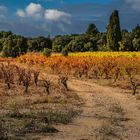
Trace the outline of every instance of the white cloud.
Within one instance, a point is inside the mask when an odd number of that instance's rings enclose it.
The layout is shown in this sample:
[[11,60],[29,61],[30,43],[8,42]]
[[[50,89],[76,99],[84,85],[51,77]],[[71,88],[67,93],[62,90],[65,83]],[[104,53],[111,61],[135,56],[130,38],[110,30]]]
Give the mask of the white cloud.
[[18,9],[16,13],[16,15],[22,19],[21,21],[36,27],[39,31],[39,29],[45,31],[50,32],[50,33],[54,31],[54,27],[55,25],[55,30],[61,30],[62,32],[66,32],[67,30],[67,26],[71,24],[71,15],[69,13],[62,11],[61,11],[57,9],[45,9],[42,5],[34,3],[31,3],[24,8],[26,9]]
[[63,11],[60,11],[56,9],[45,9],[39,4],[34,3],[30,3],[24,10],[20,9],[17,10],[16,15],[22,18],[25,17],[32,17],[36,19],[40,19],[52,21],[62,21],[68,24],[70,24],[70,19],[71,15],[70,14]]
[[67,20],[65,19],[71,17],[71,15],[62,11],[58,11],[57,9],[49,9],[45,11],[44,15],[46,19],[54,21],[60,20],[65,21]]
[[140,11],[140,0],[125,0],[126,2],[127,3],[131,5],[134,10]]
[[0,6],[0,18],[4,18],[6,13],[7,13],[7,8],[5,6],[1,5]]
[[39,4],[31,3],[26,7],[25,11],[27,15],[37,18],[41,18],[44,12],[44,8]]
[[26,17],[26,14],[23,10],[19,9],[18,9],[16,13],[18,15],[16,16],[22,17]]
[[39,19],[43,17],[44,11],[43,7],[39,4],[31,3],[24,9],[25,10],[19,9],[17,10],[16,15],[23,18],[24,16],[24,18],[27,17],[32,17],[36,19]]

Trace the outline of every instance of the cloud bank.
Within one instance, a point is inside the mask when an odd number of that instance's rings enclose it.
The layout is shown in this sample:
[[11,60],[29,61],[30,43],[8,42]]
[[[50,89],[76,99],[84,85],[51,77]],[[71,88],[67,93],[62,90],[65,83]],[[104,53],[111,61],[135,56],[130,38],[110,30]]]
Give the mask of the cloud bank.
[[56,9],[47,9],[43,8],[40,4],[32,3],[30,3],[24,10],[22,9],[18,9],[16,13],[17,15],[18,16],[22,18],[31,17],[35,19],[42,19],[52,21],[62,21],[66,23],[70,23],[70,19],[71,15],[70,14],[63,11],[60,11]]
[[31,3],[24,8],[26,9],[18,9],[16,13],[16,15],[23,21],[21,22],[26,22],[26,24],[30,24],[30,26],[34,26],[36,29],[45,31],[51,33],[54,31],[54,27],[55,25],[55,30],[59,30],[64,33],[67,32],[67,26],[71,24],[71,14],[67,13],[68,12],[61,11],[57,9],[46,9],[40,4],[35,3]]

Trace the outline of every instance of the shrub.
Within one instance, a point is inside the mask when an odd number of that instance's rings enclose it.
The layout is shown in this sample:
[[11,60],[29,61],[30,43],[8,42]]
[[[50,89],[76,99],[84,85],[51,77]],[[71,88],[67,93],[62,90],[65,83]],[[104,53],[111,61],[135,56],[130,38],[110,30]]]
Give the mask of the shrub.
[[63,48],[62,53],[63,56],[68,56],[68,49],[67,48]]
[[45,48],[44,47],[43,54],[45,56],[50,57],[52,52],[51,49]]

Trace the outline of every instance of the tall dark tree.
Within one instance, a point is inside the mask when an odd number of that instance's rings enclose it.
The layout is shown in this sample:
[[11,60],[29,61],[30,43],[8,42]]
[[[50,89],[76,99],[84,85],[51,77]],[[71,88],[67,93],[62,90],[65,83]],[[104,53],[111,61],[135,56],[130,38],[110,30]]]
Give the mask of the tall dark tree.
[[95,24],[92,23],[91,25],[90,23],[87,29],[86,34],[92,35],[96,36],[94,35],[97,35],[97,33],[99,33],[98,29]]
[[120,42],[122,37],[121,36],[120,22],[119,17],[119,13],[116,9],[115,11],[113,11],[112,15],[111,13],[109,24],[107,28],[107,47],[109,48],[113,51],[119,51],[119,42]]

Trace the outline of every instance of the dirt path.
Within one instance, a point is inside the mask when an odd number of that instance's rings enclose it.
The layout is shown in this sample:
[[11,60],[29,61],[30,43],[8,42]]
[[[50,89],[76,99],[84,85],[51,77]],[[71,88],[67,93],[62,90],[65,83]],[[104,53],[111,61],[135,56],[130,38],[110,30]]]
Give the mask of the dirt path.
[[60,131],[60,132],[56,134],[50,135],[46,137],[42,138],[42,140],[140,140],[140,101],[136,101],[136,99],[130,95],[125,94],[121,93],[124,92],[119,89],[113,88],[100,86],[92,83],[78,80],[70,80],[69,85],[70,89],[74,90],[84,101],[85,103],[82,108],[83,111],[80,116],[79,116],[71,123],[67,125],[59,125],[55,127]]

